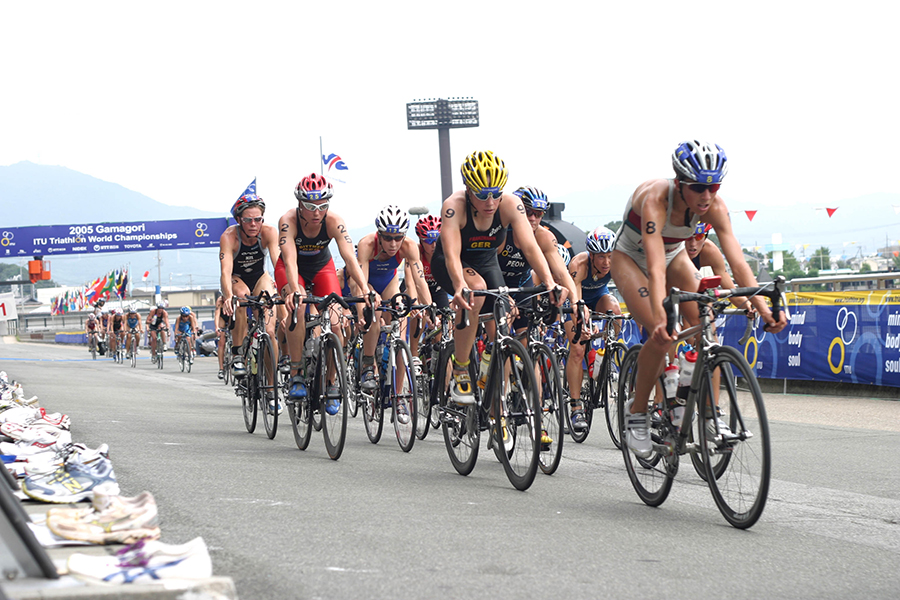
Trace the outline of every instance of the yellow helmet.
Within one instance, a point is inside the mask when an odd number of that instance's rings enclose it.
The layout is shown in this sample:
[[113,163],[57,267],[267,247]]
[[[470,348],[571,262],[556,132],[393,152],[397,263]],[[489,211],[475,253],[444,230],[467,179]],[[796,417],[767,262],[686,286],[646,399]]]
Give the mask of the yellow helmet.
[[508,176],[508,171],[503,160],[497,157],[490,151],[477,151],[468,156],[461,167],[461,172],[464,183],[469,189],[476,193],[485,190],[496,190],[495,198],[500,193],[507,182]]

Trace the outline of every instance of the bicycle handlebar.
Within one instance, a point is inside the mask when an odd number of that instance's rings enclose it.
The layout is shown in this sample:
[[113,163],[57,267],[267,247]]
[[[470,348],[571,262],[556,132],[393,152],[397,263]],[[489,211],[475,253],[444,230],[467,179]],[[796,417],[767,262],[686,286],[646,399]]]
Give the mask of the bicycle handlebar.
[[670,293],[663,301],[663,305],[667,319],[667,334],[672,334],[680,317],[679,303],[686,301],[695,301],[707,305],[712,305],[719,300],[725,299],[735,296],[743,296],[752,297],[756,295],[761,295],[770,299],[773,305],[773,314],[784,311],[785,317],[789,319],[787,308],[784,296],[784,287],[785,281],[784,277],[780,276],[773,281],[757,287],[745,287],[729,289],[714,288],[699,293],[682,291],[674,287],[670,289]]

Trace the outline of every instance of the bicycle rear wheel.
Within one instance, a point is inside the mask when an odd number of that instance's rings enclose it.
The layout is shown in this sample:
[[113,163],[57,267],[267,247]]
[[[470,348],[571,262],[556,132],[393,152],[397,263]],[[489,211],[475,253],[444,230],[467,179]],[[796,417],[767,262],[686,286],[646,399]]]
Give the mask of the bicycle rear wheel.
[[520,342],[511,339],[506,341],[500,351],[500,362],[494,373],[494,414],[501,417],[497,425],[497,439],[507,451],[498,453],[508,478],[515,488],[521,491],[528,489],[533,482],[538,468],[540,451],[541,408],[534,367],[530,357]]
[[348,412],[346,371],[341,346],[335,333],[328,333],[322,341],[322,356],[324,360],[319,360],[319,393],[321,394],[320,411],[326,450],[332,460],[338,460],[342,453],[345,442]]
[[[710,431],[705,419],[700,419],[699,435],[703,460],[707,471],[707,481],[718,508],[727,521],[736,528],[745,529],[751,527],[760,518],[766,503],[770,481],[771,457],[768,424],[761,390],[753,372],[742,355],[732,347],[720,346],[710,351],[711,371],[736,369],[738,377],[748,386],[748,390],[738,390],[734,379],[723,375],[720,381],[718,404],[722,420],[730,424],[731,433],[721,434],[716,426]],[[701,383],[701,413],[716,418],[710,409],[715,399],[711,392],[711,377]],[[717,455],[725,455],[728,459],[722,467]]]
[[360,367],[356,349],[356,344],[348,344],[346,350],[347,399],[349,416],[355,418],[358,414],[361,402],[361,396],[359,386]]
[[390,390],[393,426],[401,449],[405,452],[409,452],[413,446],[416,438],[417,422],[417,399],[415,375],[411,352],[405,340],[395,340],[393,344],[393,366],[391,370]]
[[[450,344],[441,351],[438,368],[436,370],[436,382],[440,382],[439,414],[445,444],[451,463],[459,474],[468,475],[474,468],[478,454],[480,437],[479,408],[477,404],[469,405],[458,405],[451,400],[450,389],[453,382],[451,375],[452,371],[451,358],[454,346]],[[470,354],[469,375],[473,382],[477,380],[474,351]],[[477,399],[480,394],[480,388],[473,386]]]
[[312,430],[311,423],[311,419],[308,399],[291,400],[287,400],[288,412],[296,445],[300,450],[304,450],[308,447],[311,437]]
[[278,417],[281,407],[278,391],[277,366],[272,339],[266,334],[262,334],[259,340],[259,357],[257,363],[257,378],[260,394],[263,422],[268,438],[273,439],[277,433]]
[[541,435],[546,434],[552,441],[547,444],[541,443],[539,465],[542,472],[548,475],[553,474],[558,467],[561,457],[564,437],[563,430],[563,421],[561,375],[556,358],[543,343],[533,347],[533,359],[535,366],[537,387],[539,391],[541,407]]
[[430,355],[431,351],[430,344],[421,344],[419,347],[419,352],[418,359],[421,366],[419,374],[416,375],[416,429],[415,434],[418,439],[422,440],[426,438],[429,432],[430,428],[429,424],[431,411],[429,379],[428,372],[430,366],[427,358],[426,353]]
[[237,383],[239,394],[241,398],[243,418],[248,432],[253,433],[256,427],[258,415],[257,414],[257,403],[254,379],[248,374]]
[[618,401],[619,379],[621,367],[626,351],[625,345],[613,342],[607,350],[604,359],[604,365],[600,375],[602,402],[604,406],[607,427],[610,437],[616,448],[621,449],[621,441],[619,432]]
[[[678,462],[677,454],[667,458],[661,455],[656,448],[647,459],[639,458],[622,442],[621,448],[624,458],[627,472],[636,492],[643,502],[650,506],[658,506],[664,502],[670,492]],[[638,376],[638,355],[642,346],[636,344],[626,352],[621,365],[617,403],[618,403],[618,427],[620,438],[624,443],[624,426],[625,404],[629,398],[633,397],[635,384]],[[659,421],[651,418],[651,434],[655,447],[661,440],[657,428]],[[648,411],[652,413],[656,402],[654,387],[648,405]]]
[[[563,401],[564,419],[564,424],[572,438],[577,443],[583,443],[589,434],[592,422],[593,413],[591,401],[595,392],[596,382],[587,376],[583,381],[580,400],[588,427],[581,431],[576,431],[572,426],[572,411],[573,411],[570,392],[567,377],[565,383],[565,397]],[[567,363],[560,363],[564,365]],[[565,367],[563,371],[565,374]]]
[[361,398],[364,424],[369,441],[376,445],[380,440],[383,428],[383,417],[384,409],[381,394],[381,385],[379,381],[376,389],[369,393],[361,392]]

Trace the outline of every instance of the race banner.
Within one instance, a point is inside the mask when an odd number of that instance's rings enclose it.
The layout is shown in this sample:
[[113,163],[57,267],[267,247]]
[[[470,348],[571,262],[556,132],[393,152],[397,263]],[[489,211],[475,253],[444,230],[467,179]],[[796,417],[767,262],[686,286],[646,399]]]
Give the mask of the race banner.
[[828,381],[900,387],[900,290],[866,290],[857,292],[817,293],[801,293],[787,294],[791,318],[788,326],[777,335],[763,331],[761,322],[756,326],[751,337],[741,346],[738,341],[745,331],[746,319],[741,317],[720,318],[717,322],[718,334],[724,337],[723,343],[740,349],[759,378]]
[[85,254],[155,250],[216,247],[222,234],[229,225],[229,218],[222,218],[87,224],[79,225],[58,225],[0,228],[0,257],[71,254]]

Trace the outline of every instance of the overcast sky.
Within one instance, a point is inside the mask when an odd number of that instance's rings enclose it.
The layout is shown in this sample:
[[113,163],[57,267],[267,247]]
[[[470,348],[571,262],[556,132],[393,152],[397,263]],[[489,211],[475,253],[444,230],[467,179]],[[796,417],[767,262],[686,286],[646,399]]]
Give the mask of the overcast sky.
[[[621,186],[630,190],[646,179],[672,176],[670,153],[682,139],[717,141],[728,153],[730,170],[721,193],[733,211],[790,203],[837,207],[843,200],[875,192],[898,193],[900,121],[898,110],[898,2],[785,2],[748,3],[604,2],[250,2],[3,2],[0,6],[0,53],[5,81],[0,99],[0,166],[24,160],[67,167],[130,188],[161,202],[225,212],[254,176],[271,212],[279,214],[295,204],[292,190],[301,176],[320,169],[319,136],[324,138],[324,152],[339,154],[348,166],[348,183],[339,188],[334,207],[354,228],[371,222],[383,204],[439,206],[441,192],[436,131],[407,131],[405,103],[421,98],[469,96],[479,100],[481,126],[450,133],[455,189],[461,187],[458,166],[473,149],[492,149],[509,165],[511,186],[536,185],[554,198],[575,192]],[[579,222],[586,230],[622,212],[627,194],[616,205],[597,207],[598,223]]]

